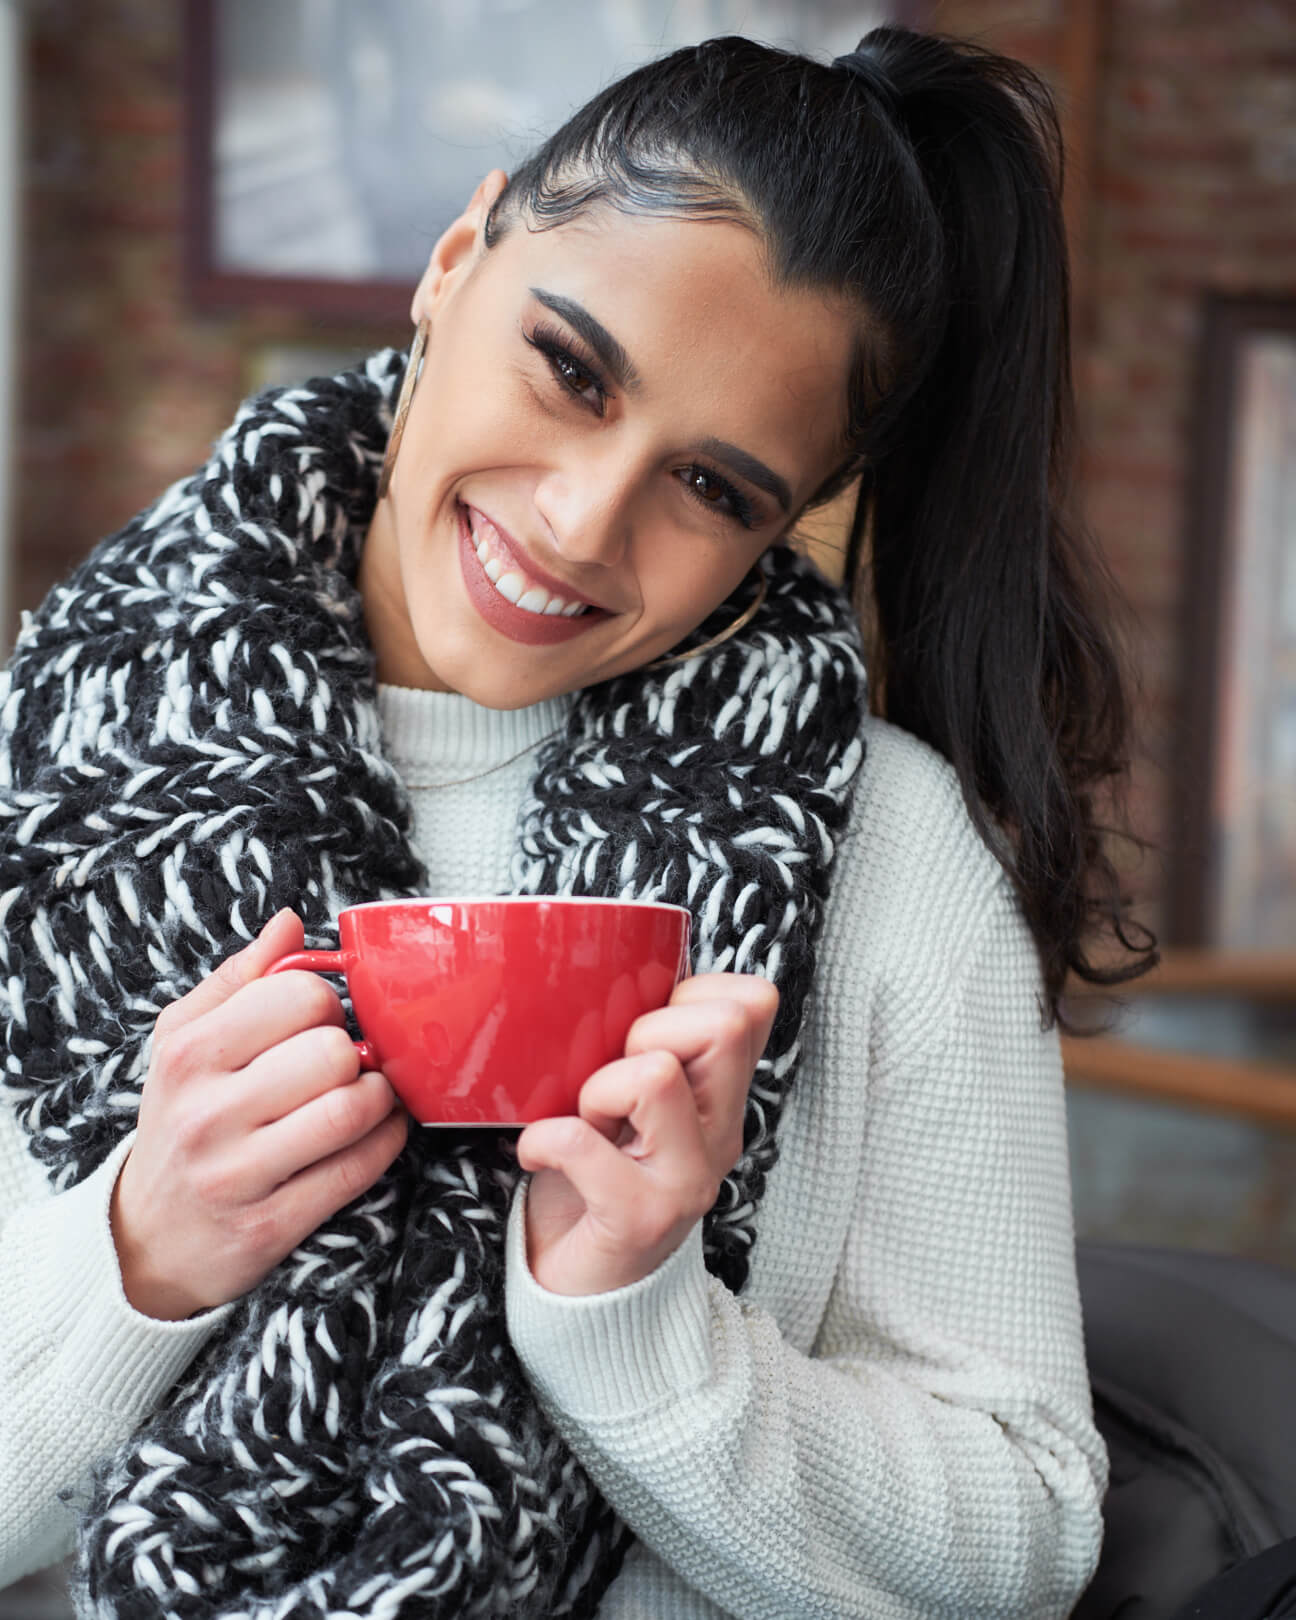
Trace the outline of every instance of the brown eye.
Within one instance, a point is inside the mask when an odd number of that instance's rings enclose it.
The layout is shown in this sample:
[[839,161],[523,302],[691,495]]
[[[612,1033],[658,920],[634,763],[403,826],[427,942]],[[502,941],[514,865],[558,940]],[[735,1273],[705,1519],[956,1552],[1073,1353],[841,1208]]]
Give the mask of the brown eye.
[[705,467],[696,464],[678,470],[678,476],[685,489],[702,505],[736,519],[743,528],[754,527],[755,515],[750,502],[730,483]]
[[596,384],[596,379],[571,356],[555,356],[554,363],[564,384],[577,394],[582,394]]
[[538,325],[532,332],[523,334],[526,342],[543,356],[558,386],[568,395],[579,400],[601,416],[610,395],[597,371],[583,361],[552,331],[543,325]]

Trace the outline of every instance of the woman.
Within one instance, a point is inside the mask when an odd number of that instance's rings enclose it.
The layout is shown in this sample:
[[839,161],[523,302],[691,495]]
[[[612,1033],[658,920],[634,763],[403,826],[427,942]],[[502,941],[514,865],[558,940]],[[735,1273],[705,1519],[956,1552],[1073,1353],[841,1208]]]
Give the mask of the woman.
[[[205,467],[105,544],[25,629],[6,687],[4,895],[9,1187],[0,1251],[6,1295],[0,1579],[61,1553],[80,1508],[78,1594],[96,1614],[1065,1615],[1097,1559],[1105,1459],[1091,1421],[1075,1288],[1055,1017],[1066,971],[1101,980],[1086,941],[1103,919],[1132,950],[1090,796],[1123,763],[1124,706],[1107,630],[1085,593],[1095,562],[1059,520],[1067,415],[1066,281],[1050,102],[1026,69],[968,46],[881,28],[830,67],[732,38],[674,54],[611,86],[511,178],[492,173],[438,243],[414,297],[415,353],[248,403]],[[359,1073],[337,996],[309,975],[260,976],[354,899],[510,889],[679,898],[696,918],[695,974],[582,1091],[580,1119],[539,1121],[510,1145],[408,1133],[383,1077]],[[868,531],[889,721],[870,717],[850,608],[787,544],[800,515],[859,477],[862,490],[847,561],[852,578]]]

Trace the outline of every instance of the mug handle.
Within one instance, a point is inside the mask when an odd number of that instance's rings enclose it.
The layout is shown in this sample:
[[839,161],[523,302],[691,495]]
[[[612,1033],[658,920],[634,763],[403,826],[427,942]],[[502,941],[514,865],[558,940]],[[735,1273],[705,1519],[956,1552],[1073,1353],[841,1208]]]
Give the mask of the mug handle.
[[[334,973],[345,975],[342,952],[338,951],[303,951],[291,953],[274,962],[266,971],[267,976],[279,972],[293,970]],[[381,1067],[372,1044],[366,1040],[352,1042],[359,1056],[362,1070],[380,1071]]]

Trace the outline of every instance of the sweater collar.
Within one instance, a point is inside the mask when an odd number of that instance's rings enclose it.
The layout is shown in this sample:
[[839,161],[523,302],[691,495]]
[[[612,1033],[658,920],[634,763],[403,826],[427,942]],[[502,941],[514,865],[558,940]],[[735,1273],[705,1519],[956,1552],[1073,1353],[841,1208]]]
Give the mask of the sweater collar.
[[489,709],[462,695],[379,684],[378,703],[386,755],[403,777],[415,776],[429,784],[450,783],[495,769],[548,737],[565,724],[572,701],[568,694],[514,710]]

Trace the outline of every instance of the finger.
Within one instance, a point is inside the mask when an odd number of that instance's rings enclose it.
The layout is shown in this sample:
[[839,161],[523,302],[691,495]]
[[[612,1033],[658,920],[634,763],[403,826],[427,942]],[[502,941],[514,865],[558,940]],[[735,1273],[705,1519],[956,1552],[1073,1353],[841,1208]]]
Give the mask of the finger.
[[257,1129],[289,1115],[328,1090],[355,1082],[360,1073],[360,1053],[342,1025],[333,1023],[300,1031],[263,1052],[259,1057],[222,1083],[222,1097],[228,1100],[229,1113],[246,1130]]
[[686,1068],[708,1059],[711,1063],[726,1062],[746,1068],[749,1074],[755,1063],[754,1036],[759,1033],[753,1011],[735,998],[698,1000],[689,1004],[673,1005],[639,1016],[628,1032],[625,1044],[626,1055],[631,1056],[652,1050],[668,1051]]
[[329,1026],[341,1027],[346,1022],[338,994],[320,976],[306,971],[291,971],[245,984],[224,1003],[185,1027],[159,1035],[158,1050],[168,1073],[180,1076],[234,1072],[249,1066],[279,1044],[306,1030]]
[[409,1116],[399,1107],[386,1115],[364,1137],[340,1151],[314,1163],[283,1182],[265,1201],[264,1216],[281,1233],[282,1253],[287,1253],[333,1214],[370,1187],[390,1167],[406,1143]]
[[670,1052],[653,1051],[615,1061],[599,1070],[585,1082],[578,1099],[579,1116],[631,1159],[656,1161],[657,1173],[670,1181],[677,1179],[677,1167],[682,1165],[685,1180],[694,1174],[693,1160],[709,1158],[695,1099],[682,1067]]
[[272,917],[249,944],[222,961],[217,968],[183,997],[164,1010],[160,1021],[169,1029],[178,1029],[221,1006],[240,989],[261,977],[275,961],[295,950],[300,950],[304,943],[304,930],[300,918],[288,907]]
[[779,992],[772,983],[754,974],[715,973],[694,976],[681,981],[674,990],[669,1005],[680,1006],[713,999],[733,999],[753,1014],[756,1030],[760,1032],[757,1060],[768,1041],[779,1005]]
[[662,1008],[636,1019],[626,1037],[626,1055],[653,1050],[672,1052],[688,1072],[689,1081],[695,1089],[732,1079],[742,1092],[746,1090],[769,1035],[765,1006],[727,995]]
[[637,1020],[627,1039],[627,1054],[644,1048],[670,1051],[681,1065],[688,1082],[713,1170],[719,1177],[729,1172],[741,1154],[746,1103],[756,1065],[767,1043],[776,997],[758,992],[753,996],[704,999],[663,1009]]
[[242,1162],[247,1176],[248,1197],[262,1197],[307,1169],[332,1160],[368,1137],[392,1113],[397,1101],[386,1078],[378,1071],[366,1071],[350,1084],[329,1088],[287,1115],[258,1129],[248,1138]]
[[717,1182],[696,1139],[694,1154],[640,1160],[616,1147],[586,1119],[567,1117],[539,1121],[527,1127],[517,1143],[519,1163],[528,1171],[552,1170],[563,1176],[583,1203],[588,1232],[610,1256],[624,1258],[627,1251],[642,1255],[703,1216],[713,1201]]
[[593,1124],[583,1118],[568,1116],[537,1121],[527,1126],[517,1140],[516,1148],[519,1166],[530,1173],[550,1168],[565,1177],[577,1193],[594,1225],[607,1230],[616,1229],[616,1213],[640,1202],[643,1194],[643,1168],[618,1150]]

